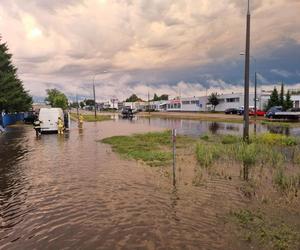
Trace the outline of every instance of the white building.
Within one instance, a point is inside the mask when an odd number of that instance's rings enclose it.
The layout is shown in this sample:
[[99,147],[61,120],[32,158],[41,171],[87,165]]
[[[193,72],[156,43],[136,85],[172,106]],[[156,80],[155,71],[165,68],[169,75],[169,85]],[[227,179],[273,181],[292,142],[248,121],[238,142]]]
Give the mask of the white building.
[[181,111],[207,111],[207,108],[208,98],[205,96],[201,97],[197,97],[185,98],[181,98]]
[[292,102],[293,100],[293,107],[296,108],[300,108],[300,94],[296,94],[298,95],[292,95],[291,98]]

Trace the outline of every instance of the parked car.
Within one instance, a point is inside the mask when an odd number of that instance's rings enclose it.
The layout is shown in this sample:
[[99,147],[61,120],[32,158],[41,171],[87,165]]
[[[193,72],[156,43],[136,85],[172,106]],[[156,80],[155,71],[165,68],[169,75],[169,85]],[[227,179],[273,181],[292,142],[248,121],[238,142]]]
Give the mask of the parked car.
[[274,117],[276,112],[280,112],[284,110],[283,109],[282,106],[274,106],[272,107],[266,112],[265,117],[269,118],[273,118]]
[[33,124],[33,123],[37,117],[37,115],[33,112],[32,111],[25,113],[25,115],[24,120],[23,120],[25,124]]
[[[265,116],[266,112],[259,109],[256,110],[256,115],[258,116]],[[249,111],[249,115],[252,116],[254,116],[255,114],[255,109],[250,109]]]
[[238,114],[238,109],[234,108],[229,108],[225,110],[224,113],[227,114]]

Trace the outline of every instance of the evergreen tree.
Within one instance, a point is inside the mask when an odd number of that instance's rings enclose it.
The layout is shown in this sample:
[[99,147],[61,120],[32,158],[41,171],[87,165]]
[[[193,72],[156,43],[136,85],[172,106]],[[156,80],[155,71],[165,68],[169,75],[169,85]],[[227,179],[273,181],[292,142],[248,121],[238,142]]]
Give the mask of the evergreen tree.
[[282,82],[281,87],[281,89],[279,99],[279,105],[283,107],[284,107],[285,102],[284,97],[284,85]]
[[17,73],[17,69],[12,63],[12,54],[8,53],[8,48],[6,44],[1,42],[1,36],[0,38],[0,112],[4,110],[6,112],[17,112],[26,111],[30,109],[32,104],[32,99],[28,92],[24,89],[22,81],[18,78]]
[[155,92],[153,99],[153,101],[158,101],[160,99]]
[[280,106],[280,102],[278,92],[276,87],[274,87],[274,89],[271,94],[270,97],[269,101],[268,99],[268,103],[266,109],[267,110],[269,110],[271,107],[276,106]]
[[290,91],[287,91],[285,99],[283,109],[284,107],[284,111],[285,110],[292,108],[293,108],[293,101],[291,99]]

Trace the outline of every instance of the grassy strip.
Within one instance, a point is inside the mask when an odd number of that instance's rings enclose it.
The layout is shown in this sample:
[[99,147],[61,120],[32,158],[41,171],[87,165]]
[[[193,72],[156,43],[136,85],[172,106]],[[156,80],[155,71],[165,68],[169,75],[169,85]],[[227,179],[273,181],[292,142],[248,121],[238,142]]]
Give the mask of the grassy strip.
[[[111,120],[111,116],[109,115],[98,115],[97,114],[96,119],[94,115],[88,114],[82,114],[83,118],[84,121],[89,122],[93,122],[104,121]],[[78,117],[76,113],[70,113],[71,119],[74,120],[78,120]]]
[[289,193],[291,192],[297,194],[298,190],[300,190],[300,173],[287,173],[285,170],[289,164],[299,164],[300,162],[298,140],[295,138],[277,134],[267,133],[251,138],[251,144],[244,143],[240,137],[230,135],[218,136],[203,135],[196,145],[196,157],[201,168],[211,168],[219,162],[228,162],[232,163],[235,162],[250,169],[258,166],[273,169],[273,185],[279,190],[285,193]]
[[299,231],[290,224],[285,222],[281,219],[277,217],[273,218],[269,218],[270,216],[258,210],[240,209],[241,210],[232,211],[230,215],[239,228],[239,235],[244,238],[247,242],[251,242],[260,243],[260,245],[265,245],[269,249],[297,249],[300,239],[300,235]]
[[[170,164],[172,159],[171,146],[171,134],[169,130],[164,132],[155,132],[143,134],[137,134],[130,136],[116,136],[108,138],[101,140],[101,142],[112,145],[112,149],[116,152],[126,157],[131,159],[140,160],[147,164],[151,166],[162,166]],[[185,145],[193,139],[179,136],[177,143],[178,147]]]

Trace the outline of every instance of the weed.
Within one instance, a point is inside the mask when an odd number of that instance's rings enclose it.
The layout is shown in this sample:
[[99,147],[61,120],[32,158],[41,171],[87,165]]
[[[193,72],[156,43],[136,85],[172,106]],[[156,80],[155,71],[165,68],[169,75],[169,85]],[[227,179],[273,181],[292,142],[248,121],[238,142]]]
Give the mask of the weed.
[[207,134],[202,134],[204,135],[200,136],[200,140],[201,139],[205,141],[209,141],[209,135]]
[[272,145],[291,146],[297,145],[297,141],[295,138],[287,136],[280,134],[267,133],[260,135],[253,139],[256,143],[260,143]]
[[220,147],[216,144],[217,145],[212,144],[208,144],[198,143],[196,149],[196,151],[197,159],[201,166],[205,167],[206,168],[212,165],[212,163],[218,159],[221,155],[221,147]]
[[242,165],[249,166],[254,165],[256,162],[258,154],[258,152],[257,148],[255,144],[251,144],[243,143],[240,145],[239,145],[237,158],[244,164]]
[[292,176],[288,176],[284,174],[284,172],[282,168],[280,168],[275,172],[274,179],[274,183],[281,191],[286,192],[290,191],[297,190],[300,188],[300,174]]
[[226,135],[222,137],[221,142],[223,144],[233,144],[238,142],[241,141],[240,137],[239,137],[232,135]]
[[243,235],[245,240],[250,241],[257,241],[271,249],[288,249],[293,248],[299,239],[299,233],[295,231],[292,227],[286,224],[281,221],[274,220],[268,217],[264,214],[259,211],[252,211],[248,209],[239,209],[241,210],[234,211],[229,214],[233,217],[235,222],[237,223],[241,230],[239,234]]
[[[109,115],[98,115],[97,114],[96,119],[94,115],[85,114],[81,115],[83,116],[83,120],[87,122],[104,121],[111,120],[111,116]],[[73,113],[70,113],[71,119],[75,120],[79,119],[78,118],[77,114]]]

